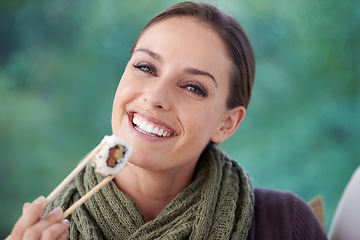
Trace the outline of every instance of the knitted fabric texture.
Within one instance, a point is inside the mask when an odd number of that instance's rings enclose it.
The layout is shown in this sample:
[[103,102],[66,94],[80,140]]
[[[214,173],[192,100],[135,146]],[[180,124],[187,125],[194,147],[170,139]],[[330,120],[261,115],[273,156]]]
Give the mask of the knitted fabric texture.
[[[73,212],[69,217],[71,225],[69,239],[137,239],[141,240],[156,239],[246,239],[249,231],[254,210],[254,193],[249,176],[235,161],[231,160],[218,148],[214,146],[202,155],[198,163],[193,182],[182,192],[177,195],[170,204],[166,206],[160,214],[154,220],[147,222],[133,201],[118,189],[114,182],[110,182],[84,204]],[[96,173],[90,164],[48,205],[47,212],[58,206],[66,209],[87,192],[101,181],[104,177]]]

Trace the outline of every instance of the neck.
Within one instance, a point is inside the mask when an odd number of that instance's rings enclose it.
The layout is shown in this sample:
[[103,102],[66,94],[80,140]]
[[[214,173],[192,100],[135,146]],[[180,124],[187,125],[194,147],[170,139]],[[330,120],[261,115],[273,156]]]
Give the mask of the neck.
[[130,163],[116,176],[114,181],[120,190],[130,196],[137,206],[147,222],[148,221],[155,219],[158,214],[181,192],[191,183],[193,177],[195,166],[187,166],[180,169],[175,169],[163,171],[154,171],[141,168],[133,164]]

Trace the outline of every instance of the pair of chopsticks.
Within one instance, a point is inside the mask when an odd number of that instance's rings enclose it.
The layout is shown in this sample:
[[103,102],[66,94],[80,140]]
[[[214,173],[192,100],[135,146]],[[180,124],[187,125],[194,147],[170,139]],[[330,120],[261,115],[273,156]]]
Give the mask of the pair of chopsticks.
[[[74,178],[76,174],[80,172],[87,164],[101,149],[106,143],[105,142],[101,142],[98,146],[93,149],[78,165],[53,191],[48,195],[46,199],[47,203],[48,203]],[[88,192],[70,207],[65,211],[63,215],[63,219],[67,217],[76,209],[92,196],[104,186],[111,181],[116,176],[109,176],[104,179],[97,185]]]

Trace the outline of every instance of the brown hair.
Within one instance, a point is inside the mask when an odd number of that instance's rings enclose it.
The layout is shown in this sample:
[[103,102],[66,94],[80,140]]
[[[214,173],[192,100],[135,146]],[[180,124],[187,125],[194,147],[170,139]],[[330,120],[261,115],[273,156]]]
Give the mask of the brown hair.
[[241,105],[247,108],[251,97],[252,87],[254,82],[255,72],[255,59],[253,50],[249,40],[242,26],[232,17],[221,11],[214,6],[207,3],[185,2],[181,2],[168,8],[151,19],[142,30],[134,44],[131,54],[136,46],[138,40],[146,29],[156,23],[169,18],[179,16],[186,16],[193,17],[201,22],[209,25],[221,38],[224,42],[229,56],[233,63],[233,67],[230,79],[230,93],[227,102],[227,108],[231,109]]

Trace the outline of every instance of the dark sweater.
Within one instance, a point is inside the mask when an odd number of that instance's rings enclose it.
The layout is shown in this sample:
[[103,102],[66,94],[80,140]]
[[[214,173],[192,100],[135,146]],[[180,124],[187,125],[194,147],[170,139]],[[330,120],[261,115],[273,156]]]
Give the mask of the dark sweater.
[[326,235],[322,229],[314,214],[307,204],[298,197],[291,193],[259,188],[255,188],[255,211],[248,238],[250,240],[279,240],[283,239],[306,240],[315,240],[327,239]]

